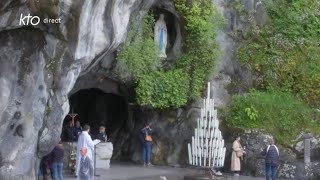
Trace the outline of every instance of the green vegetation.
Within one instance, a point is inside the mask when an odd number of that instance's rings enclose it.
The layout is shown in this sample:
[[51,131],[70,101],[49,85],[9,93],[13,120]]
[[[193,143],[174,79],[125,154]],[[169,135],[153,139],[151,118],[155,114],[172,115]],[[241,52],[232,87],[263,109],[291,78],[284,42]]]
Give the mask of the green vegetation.
[[292,1],[282,0],[277,2],[267,1],[265,3],[269,18],[269,23],[263,27],[259,27],[251,21],[248,25],[252,26],[251,31],[241,34],[243,44],[239,49],[238,56],[240,61],[243,65],[248,67],[252,70],[260,77],[260,81],[255,83],[255,87],[264,91],[269,86],[286,92],[290,92],[300,97],[313,107],[319,107],[320,103],[320,48],[319,44],[320,40],[320,15],[319,11],[320,7],[320,1],[316,0],[300,0]]
[[149,14],[144,17],[142,27],[143,25],[143,29],[141,30],[133,24],[130,25],[130,27],[125,45],[118,55],[117,60],[117,64],[115,70],[115,72],[118,76],[123,82],[129,81],[133,77],[137,81],[143,76],[152,72],[156,70],[160,60],[157,56],[156,48],[154,43],[153,36],[154,18]]
[[219,54],[219,49],[215,40],[216,34],[216,29],[222,26],[223,22],[223,18],[220,16],[210,0],[195,0],[191,1],[187,0],[176,0],[175,3],[176,7],[179,12],[185,23],[185,35],[184,51],[188,53],[183,54],[177,61],[176,67],[183,69],[190,76],[189,91],[188,96],[192,99],[199,98],[204,85],[204,82],[209,74],[213,72],[215,60]]
[[160,65],[160,60],[157,56],[157,54],[153,39],[153,34],[154,20],[153,16],[149,14],[144,17],[142,28],[138,25],[131,24],[128,34],[127,40],[125,45],[118,55],[115,72],[124,83],[133,80],[136,93],[137,103],[140,105],[151,105],[156,108],[178,107],[186,104],[191,99],[199,98],[204,85],[204,82],[209,74],[213,71],[214,65],[214,61],[219,53],[217,45],[215,41],[215,30],[223,23],[222,18],[217,12],[210,0],[176,0],[175,4],[181,16],[185,34],[184,33],[185,41],[183,44],[183,53],[178,57],[170,70],[165,70]]
[[55,72],[57,70],[58,62],[58,61],[53,58],[51,58],[46,65],[46,68],[50,70],[51,72]]
[[233,96],[231,107],[224,111],[224,117],[227,126],[232,128],[235,127],[242,129],[249,129],[253,128],[264,129],[265,131],[270,133],[275,137],[279,144],[288,144],[301,132],[311,132],[316,133],[320,131],[320,122],[314,120],[319,116],[319,112],[314,111],[306,104],[291,94],[291,93],[270,90],[266,92],[253,91],[243,96]]
[[167,72],[161,71],[156,71],[142,77],[139,81],[136,91],[138,99],[138,103],[142,105],[148,104],[152,104],[156,108],[160,108],[160,109],[168,107],[178,107],[187,103],[188,98],[187,94],[189,90],[187,84],[189,80],[185,73],[181,70],[172,70]]
[[296,136],[301,132],[311,132],[319,134],[320,130],[320,113],[311,108],[319,108],[320,104],[320,48],[319,44],[320,40],[320,1],[316,0],[301,0],[291,1],[287,0],[273,1],[269,0],[263,1],[266,8],[268,17],[267,24],[263,26],[259,26],[254,20],[254,14],[245,11],[244,7],[239,0],[235,0],[231,6],[238,10],[241,16],[246,16],[247,21],[246,24],[249,30],[244,32],[237,32],[237,39],[241,44],[238,50],[238,57],[243,67],[247,68],[255,74],[257,78],[252,88],[257,89],[243,96],[234,96],[231,106],[224,111],[224,117],[228,127],[244,129],[256,128],[263,129],[270,133],[282,144],[288,144]]

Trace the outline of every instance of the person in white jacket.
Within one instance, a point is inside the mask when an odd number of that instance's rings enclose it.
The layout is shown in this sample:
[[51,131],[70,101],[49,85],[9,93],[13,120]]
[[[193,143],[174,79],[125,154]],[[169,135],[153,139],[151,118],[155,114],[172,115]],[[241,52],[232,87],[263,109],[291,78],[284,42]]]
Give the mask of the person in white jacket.
[[93,163],[94,144],[92,140],[90,134],[89,136],[90,126],[88,125],[84,125],[83,130],[80,135],[78,139],[77,147],[77,151],[76,168],[76,176],[80,175],[79,174],[79,170],[81,158],[82,157],[80,152],[81,148],[85,147],[87,150],[87,156]]

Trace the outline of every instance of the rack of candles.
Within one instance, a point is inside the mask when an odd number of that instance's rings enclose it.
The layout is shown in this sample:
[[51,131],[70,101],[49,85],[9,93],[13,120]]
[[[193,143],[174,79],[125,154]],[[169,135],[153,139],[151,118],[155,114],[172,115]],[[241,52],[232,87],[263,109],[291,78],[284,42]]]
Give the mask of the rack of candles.
[[200,118],[197,119],[197,128],[195,128],[195,134],[192,138],[192,142],[188,144],[189,164],[194,166],[209,167],[222,167],[224,164],[226,149],[224,146],[224,140],[219,129],[219,121],[217,117],[217,111],[214,107],[214,99],[210,97],[210,82],[208,81],[207,98],[203,100],[203,106],[201,109]]

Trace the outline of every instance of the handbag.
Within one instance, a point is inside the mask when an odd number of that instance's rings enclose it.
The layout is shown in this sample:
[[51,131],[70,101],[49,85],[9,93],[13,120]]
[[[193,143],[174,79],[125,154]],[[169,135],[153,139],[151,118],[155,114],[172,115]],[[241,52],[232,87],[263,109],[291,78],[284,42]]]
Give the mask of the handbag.
[[146,132],[145,141],[150,142],[152,142],[152,138],[150,134],[149,136],[147,129]]
[[236,156],[238,157],[242,157],[243,155],[243,151],[241,149],[240,151],[236,151]]

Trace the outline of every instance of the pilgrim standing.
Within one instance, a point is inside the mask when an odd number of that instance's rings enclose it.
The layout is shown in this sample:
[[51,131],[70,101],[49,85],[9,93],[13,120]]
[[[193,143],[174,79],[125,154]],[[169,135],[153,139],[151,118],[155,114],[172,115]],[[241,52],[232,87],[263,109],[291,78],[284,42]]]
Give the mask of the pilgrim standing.
[[88,157],[92,160],[93,160],[94,150],[94,144],[92,140],[90,134],[89,136],[90,126],[88,125],[84,125],[83,130],[80,135],[78,139],[77,150],[76,170],[76,176],[80,175],[79,174],[80,165],[81,157],[80,149],[84,147],[87,149],[87,157]]

